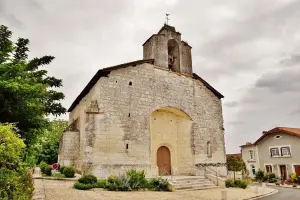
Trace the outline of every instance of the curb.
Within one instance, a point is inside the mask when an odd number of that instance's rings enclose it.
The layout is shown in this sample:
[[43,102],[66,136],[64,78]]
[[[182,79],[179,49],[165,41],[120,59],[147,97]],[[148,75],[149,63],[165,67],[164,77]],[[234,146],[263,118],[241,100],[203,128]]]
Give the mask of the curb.
[[52,180],[67,181],[76,181],[79,179],[77,178],[66,178],[52,177],[33,177],[33,179],[37,179]]
[[278,193],[278,190],[277,189],[273,189],[273,191],[266,194],[260,195],[254,197],[243,199],[244,200],[251,200],[260,199],[260,198],[272,195]]

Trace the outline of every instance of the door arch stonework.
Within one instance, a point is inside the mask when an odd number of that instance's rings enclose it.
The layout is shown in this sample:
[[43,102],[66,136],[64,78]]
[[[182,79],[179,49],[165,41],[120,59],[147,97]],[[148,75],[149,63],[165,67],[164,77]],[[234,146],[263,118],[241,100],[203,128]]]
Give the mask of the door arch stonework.
[[[190,172],[192,167],[194,170],[194,156],[192,153],[191,138],[193,121],[185,112],[177,108],[173,107],[165,107],[158,109],[151,113],[150,120],[151,156],[151,166],[152,176],[157,176],[162,174],[160,168],[172,175],[177,175],[184,174]],[[168,149],[169,153],[169,162],[168,167],[166,166],[162,167],[162,166],[167,164],[161,164],[157,157],[158,153],[158,149],[163,146]]]

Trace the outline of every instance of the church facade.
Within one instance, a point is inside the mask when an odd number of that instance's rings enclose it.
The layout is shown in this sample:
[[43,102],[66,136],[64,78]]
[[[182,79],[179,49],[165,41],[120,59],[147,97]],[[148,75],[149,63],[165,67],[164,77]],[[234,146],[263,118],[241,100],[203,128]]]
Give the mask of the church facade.
[[143,59],[136,61],[102,69],[98,71],[75,100],[69,109],[69,124],[60,141],[58,163],[63,166],[71,165],[83,173],[92,173],[98,177],[105,178],[110,175],[117,175],[127,169],[144,169],[149,177],[164,175],[175,175],[198,174],[201,166],[214,166],[218,163],[222,165],[219,171],[226,175],[226,160],[222,108],[221,100],[223,96],[203,79],[193,72],[192,63],[191,47],[188,43],[181,40],[181,34],[172,26],[164,25],[157,34],[153,34],[143,45]]

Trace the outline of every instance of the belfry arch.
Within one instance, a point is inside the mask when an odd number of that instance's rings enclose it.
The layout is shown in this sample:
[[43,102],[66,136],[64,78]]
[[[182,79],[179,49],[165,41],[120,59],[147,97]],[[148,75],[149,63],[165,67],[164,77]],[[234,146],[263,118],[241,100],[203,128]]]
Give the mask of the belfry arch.
[[193,122],[190,116],[181,110],[177,108],[173,107],[164,107],[158,109],[151,113],[150,120],[151,156],[151,161],[152,175],[177,175],[189,173],[193,170],[194,162],[194,157],[192,153],[191,141],[192,133],[192,126]]
[[173,71],[174,72],[180,72],[180,55],[179,46],[177,42],[173,39],[169,39],[167,44],[168,48],[168,66],[169,70]]

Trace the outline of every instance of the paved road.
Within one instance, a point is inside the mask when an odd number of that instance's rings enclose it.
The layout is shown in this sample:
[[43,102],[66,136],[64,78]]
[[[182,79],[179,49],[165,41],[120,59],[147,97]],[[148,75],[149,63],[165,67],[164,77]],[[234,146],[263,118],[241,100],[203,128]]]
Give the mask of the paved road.
[[258,199],[261,200],[300,200],[300,189],[280,188],[282,187],[271,187],[278,190],[278,193],[262,198]]

